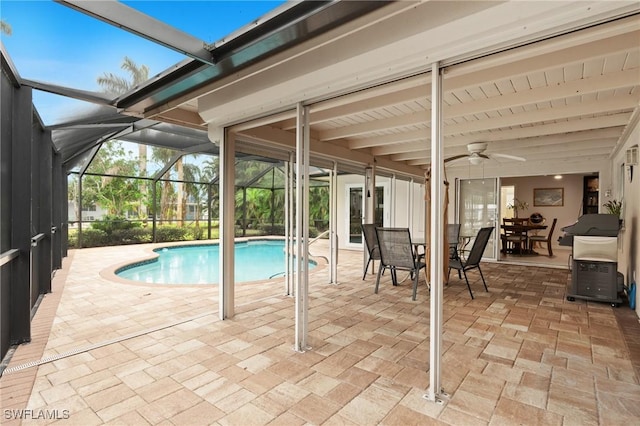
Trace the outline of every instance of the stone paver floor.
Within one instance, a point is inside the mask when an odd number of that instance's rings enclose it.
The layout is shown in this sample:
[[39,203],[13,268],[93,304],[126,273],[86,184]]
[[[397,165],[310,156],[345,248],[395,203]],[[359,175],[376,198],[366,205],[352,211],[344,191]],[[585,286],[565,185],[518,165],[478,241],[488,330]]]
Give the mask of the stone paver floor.
[[[1,379],[2,424],[137,425],[308,425],[417,425],[440,424],[463,425],[541,424],[546,425],[598,425],[631,424],[640,418],[638,317],[626,306],[615,309],[606,304],[566,300],[568,270],[482,263],[490,292],[483,292],[478,273],[470,272],[475,299],[471,301],[465,284],[452,274],[451,283],[444,288],[442,386],[451,397],[443,404],[432,403],[423,398],[429,386],[429,292],[422,278],[416,303],[412,301],[410,279],[393,288],[388,274],[383,277],[379,294],[374,294],[375,275],[362,279],[362,252],[340,251],[339,285],[327,284],[328,267],[314,269],[310,282],[309,351],[302,353],[294,352],[294,300],[284,295],[283,280],[237,285],[235,318],[219,321],[217,286],[168,286],[134,285],[114,280],[108,271],[124,262],[144,256],[149,245],[74,250],[56,274],[52,293],[45,296],[33,321],[33,341],[17,348]],[[323,244],[311,250],[325,256]]]

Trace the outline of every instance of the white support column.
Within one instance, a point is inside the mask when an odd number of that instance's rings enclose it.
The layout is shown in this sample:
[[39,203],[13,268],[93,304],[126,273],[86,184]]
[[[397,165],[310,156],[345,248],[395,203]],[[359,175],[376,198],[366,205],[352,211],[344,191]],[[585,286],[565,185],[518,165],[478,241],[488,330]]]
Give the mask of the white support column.
[[391,191],[390,198],[391,202],[390,211],[390,222],[391,226],[396,226],[396,205],[397,199],[396,201],[397,193],[397,179],[395,174],[393,174],[391,179],[391,183],[390,190]]
[[409,198],[409,207],[407,212],[407,216],[408,226],[410,230],[413,230],[414,222],[414,181],[411,177],[409,184],[408,196]]
[[219,192],[219,254],[219,318],[223,320],[233,317],[235,300],[234,294],[235,284],[234,269],[235,229],[235,135],[227,133],[226,129],[210,127],[208,132],[210,140],[219,145],[219,165],[220,169]]
[[299,103],[297,107],[296,154],[296,242],[296,279],[295,302],[295,350],[299,352],[307,351],[308,319],[308,264],[309,208],[309,185],[308,181],[309,171],[309,149],[310,143],[309,120],[309,108]]
[[338,253],[337,219],[337,162],[333,162],[333,168],[330,173],[330,207],[329,216],[330,260],[330,284],[338,284],[337,275]]
[[431,401],[442,403],[445,396],[441,384],[442,324],[443,309],[442,305],[443,294],[443,217],[440,210],[443,203],[443,187],[444,169],[442,143],[442,77],[439,63],[432,64],[431,77],[432,82],[431,105],[432,116],[431,121],[431,193],[430,226],[431,230],[430,241],[430,271],[431,283],[430,316],[430,384],[426,398]]
[[289,152],[289,159],[285,164],[285,180],[284,184],[285,194],[285,216],[284,220],[285,234],[285,295],[290,296],[294,295],[293,286],[293,270],[294,272],[293,263],[293,228],[293,196],[292,192],[293,182],[293,166],[294,158],[293,153]]
[[[364,198],[364,206],[363,223],[375,223],[375,199],[376,195],[375,176],[375,162],[374,164],[365,168]],[[368,250],[364,249],[363,252],[363,273],[367,265],[369,258]],[[371,262],[372,271],[375,270],[374,262]]]

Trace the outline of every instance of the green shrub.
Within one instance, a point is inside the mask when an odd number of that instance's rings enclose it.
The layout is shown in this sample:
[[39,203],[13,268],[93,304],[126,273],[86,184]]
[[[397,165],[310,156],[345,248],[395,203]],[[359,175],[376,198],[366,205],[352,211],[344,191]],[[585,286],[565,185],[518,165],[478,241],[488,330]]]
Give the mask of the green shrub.
[[67,240],[69,249],[70,248],[77,248],[77,231],[71,228],[68,232],[68,240]]
[[[90,228],[82,230],[82,247],[100,247],[110,245],[110,239],[106,232],[100,229],[93,229]],[[75,247],[77,247],[77,234],[76,236]]]
[[267,224],[262,224],[258,225],[258,230],[264,235],[277,235],[284,236],[285,234],[285,229],[283,224],[273,224],[275,225]]
[[163,226],[156,229],[156,242],[162,242],[183,241],[187,240],[188,229],[174,226]]
[[92,228],[95,229],[104,231],[107,235],[111,235],[115,230],[122,230],[127,229],[138,228],[143,225],[139,222],[133,222],[126,219],[125,217],[116,215],[105,215],[102,220],[96,221],[92,223]]
[[189,234],[186,239],[193,240],[202,240],[204,236],[204,229],[199,227],[193,227],[189,229]]
[[137,227],[139,228],[123,229],[118,229],[114,230],[111,236],[111,241],[113,245],[128,244],[148,243],[152,242],[152,229]]

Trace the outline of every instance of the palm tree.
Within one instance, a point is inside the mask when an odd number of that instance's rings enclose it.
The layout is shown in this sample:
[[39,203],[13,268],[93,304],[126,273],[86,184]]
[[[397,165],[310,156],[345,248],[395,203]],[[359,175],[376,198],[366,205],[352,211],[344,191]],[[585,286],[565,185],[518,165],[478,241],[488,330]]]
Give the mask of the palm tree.
[[12,35],[12,28],[10,24],[4,20],[0,20],[0,31],[5,34],[8,35]]
[[[120,68],[124,70],[129,74],[129,78],[118,76],[112,73],[105,73],[97,79],[98,84],[104,89],[104,91],[115,96],[126,93],[138,85],[143,83],[149,79],[149,68],[145,65],[138,66],[133,60],[125,56]],[[146,200],[148,193],[146,181],[142,180],[140,184],[140,190],[141,196],[139,210],[139,216],[144,219],[148,216]],[[139,156],[139,168],[140,176],[146,177],[147,171],[147,146],[144,144],[138,144]]]
[[217,195],[219,172],[219,157],[211,157],[208,159],[203,161],[201,176],[202,181],[208,183],[208,185],[213,185],[212,191],[215,195],[211,197],[211,203],[206,205],[206,210],[209,217],[213,219],[218,219],[219,213],[219,199]]
[[[176,200],[174,189],[171,181],[170,180],[171,170],[168,170],[162,177],[163,181],[160,198],[160,214],[162,220],[173,220],[176,215],[173,206],[182,201],[179,199]],[[174,153],[171,149],[157,147],[152,149],[152,159],[163,167],[171,160],[174,155]]]
[[149,68],[145,65],[138,66],[135,62],[128,57],[124,57],[121,68],[129,73],[130,77],[129,79],[110,73],[105,73],[97,79],[98,84],[104,88],[106,92],[115,96],[123,94],[129,91],[138,85],[148,80],[149,76]]
[[184,164],[183,169],[183,173],[185,181],[184,184],[184,190],[185,196],[183,200],[182,213],[182,220],[186,222],[187,210],[187,201],[188,199],[192,200],[195,206],[195,228],[199,227],[200,214],[203,202],[204,186],[200,183],[202,180],[202,174],[199,167],[193,164]]

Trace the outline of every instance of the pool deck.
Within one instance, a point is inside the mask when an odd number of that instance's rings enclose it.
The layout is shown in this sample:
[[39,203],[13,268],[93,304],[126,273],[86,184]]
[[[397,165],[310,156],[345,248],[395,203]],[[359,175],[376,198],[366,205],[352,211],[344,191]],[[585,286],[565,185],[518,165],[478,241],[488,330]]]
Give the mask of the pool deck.
[[[640,327],[636,314],[627,307],[612,308],[608,304],[566,300],[568,270],[482,263],[490,292],[483,292],[478,273],[469,273],[476,298],[471,301],[465,284],[454,277],[444,291],[442,385],[451,398],[440,406],[423,398],[429,385],[429,293],[422,278],[416,303],[412,301],[409,280],[394,288],[387,273],[383,278],[378,295],[374,294],[375,275],[362,279],[362,252],[340,250],[339,285],[327,284],[328,268],[318,267],[310,275],[309,351],[302,353],[294,352],[294,299],[284,295],[283,279],[236,285],[236,317],[224,321],[218,320],[218,286],[161,286],[115,281],[110,272],[149,253],[150,245],[73,250],[55,275],[52,293],[45,296],[32,322],[33,342],[17,347],[0,381],[2,425],[61,423],[67,425],[117,424],[146,425],[295,425],[314,424],[337,425],[410,424],[495,425],[507,424],[588,425],[633,424],[640,416]],[[321,240],[310,252],[326,257],[327,247]]]

